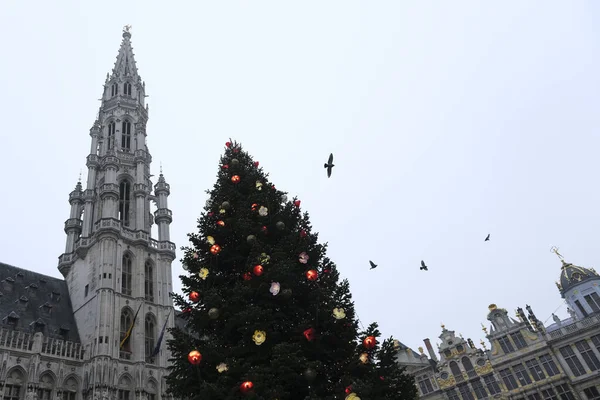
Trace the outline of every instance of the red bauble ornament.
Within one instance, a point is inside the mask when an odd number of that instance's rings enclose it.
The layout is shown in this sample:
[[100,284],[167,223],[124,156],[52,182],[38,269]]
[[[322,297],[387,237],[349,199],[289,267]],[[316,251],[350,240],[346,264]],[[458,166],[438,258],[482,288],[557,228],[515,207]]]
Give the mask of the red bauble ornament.
[[230,143],[229,141],[225,143],[226,147],[229,148],[231,147],[231,141]]
[[252,279],[252,274],[250,272],[246,272],[245,274],[244,272],[243,279],[247,281],[248,281]]
[[350,395],[348,394],[352,393],[352,386],[350,385],[346,387],[345,390],[345,394]]
[[188,313],[192,311],[193,310],[189,307],[188,307],[184,309],[183,308],[182,313]]
[[309,328],[303,332],[304,337],[309,341],[310,341],[314,340],[316,333],[315,329],[313,328]]
[[234,175],[231,177],[231,181],[236,184],[240,182],[240,177],[238,175]]
[[193,365],[199,365],[202,359],[202,356],[200,352],[196,350],[193,350],[189,352],[188,357],[188,361]]
[[325,273],[329,273],[330,271],[330,269],[326,269],[322,272]]
[[221,167],[224,169],[228,169],[229,168],[228,164],[225,164]]
[[209,212],[208,215],[209,217],[213,217],[214,216],[214,212]]
[[256,265],[255,267],[254,265],[253,271],[254,275],[259,276],[263,275],[264,269],[262,265]]
[[215,244],[211,246],[210,250],[211,254],[216,255],[221,252],[221,247],[219,245]]
[[254,386],[252,381],[244,381],[240,386],[240,391],[245,394],[249,393],[252,390],[253,386]]
[[381,381],[384,381],[384,378],[385,377],[381,376],[379,377]]
[[266,226],[262,226],[261,231],[266,234],[268,233],[268,230]]
[[259,166],[259,162],[257,161],[256,161],[252,164],[254,164],[254,167],[258,167]]
[[374,336],[368,336],[363,340],[363,344],[366,349],[372,349],[374,348],[376,344],[376,340]]
[[197,303],[200,299],[200,294],[198,292],[194,291],[192,291],[191,293],[190,291],[189,298],[191,302]]
[[220,226],[224,227],[225,225],[224,221],[220,220],[216,222],[218,223],[217,224]]
[[318,273],[316,270],[312,269],[306,272],[306,276],[309,281],[316,281],[318,278]]
[[307,232],[305,230],[301,230],[299,234],[301,238],[303,238],[307,236]]
[[295,200],[294,203],[294,205],[298,208],[300,207],[301,201],[299,200]]
[[252,212],[253,211],[256,211],[258,207],[258,204],[257,203],[253,203],[251,207]]
[[233,151],[235,153],[239,153],[239,149],[238,148],[234,148]]

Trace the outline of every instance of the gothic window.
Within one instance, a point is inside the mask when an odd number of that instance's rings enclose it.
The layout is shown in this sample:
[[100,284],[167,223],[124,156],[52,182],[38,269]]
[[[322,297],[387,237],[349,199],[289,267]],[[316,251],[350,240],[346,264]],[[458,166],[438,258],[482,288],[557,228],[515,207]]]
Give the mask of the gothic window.
[[117,83],[113,83],[111,86],[111,97],[113,97],[117,95],[118,93],[118,85]]
[[518,364],[513,366],[513,370],[521,386],[525,386],[531,384],[532,382],[527,371],[523,365],[524,364]]
[[536,359],[532,359],[525,362],[526,367],[528,368],[529,372],[535,381],[539,381],[543,379],[545,379],[545,375],[541,367]]
[[122,287],[121,292],[126,295],[132,295],[132,257],[128,254],[124,254],[122,261],[122,280],[121,278]]
[[488,374],[490,375],[483,376],[483,378],[487,388],[491,395],[493,395],[497,394],[501,392],[501,390],[497,381],[494,375],[492,374]]
[[600,367],[600,361],[595,354],[587,341],[588,340],[582,340],[575,343],[576,348],[580,353],[586,364],[591,371],[597,371]]
[[132,87],[131,83],[127,82],[125,82],[124,85],[124,94],[128,96],[131,96],[132,92]]
[[469,377],[469,378],[473,378],[477,376],[477,373],[476,373],[472,364],[469,358],[465,356],[461,360],[463,366]]
[[[119,345],[125,338],[129,329],[132,325],[133,321],[133,317],[132,313],[129,308],[124,308],[121,313],[120,322],[120,334]],[[121,358],[129,359],[131,351],[132,334],[128,341],[124,343],[123,347],[120,350],[121,354]]]
[[14,369],[8,373],[4,387],[4,393],[3,400],[19,400],[21,396],[22,386],[24,382],[24,377],[22,372],[18,369]]
[[594,313],[599,312],[600,312],[600,296],[598,296],[598,294],[594,292],[589,295],[584,296],[584,298]]
[[586,372],[582,364],[570,345],[559,348],[559,350],[572,372],[573,376],[577,377],[585,374]]
[[62,395],[62,399],[60,400],[76,400],[76,397],[78,389],[78,384],[77,380],[73,377],[69,377],[65,382],[63,385]]
[[499,343],[502,349],[505,354],[508,354],[514,351],[516,351],[515,350],[512,344],[507,337],[500,337],[498,340]]
[[517,388],[518,388],[518,384],[509,368],[507,368],[500,371],[500,376],[508,390],[513,390]]
[[568,384],[560,384],[555,387],[556,390],[561,399],[562,400],[575,400],[575,398],[573,394],[570,389]]
[[153,267],[152,262],[148,260],[145,264],[145,299],[149,301],[153,302],[154,298],[153,281],[154,276],[153,274],[154,270]]
[[460,384],[457,386],[463,400],[475,400],[467,383],[462,383],[464,384]]
[[517,349],[521,349],[527,346],[527,344],[521,332],[516,332],[510,335],[513,341],[517,348]]
[[150,314],[148,314],[145,319],[145,358],[147,363],[154,362],[151,360],[151,356],[154,350],[155,346],[155,328],[156,326],[154,317]]
[[588,400],[600,400],[600,393],[596,387],[594,385],[583,390]]
[[131,186],[128,180],[124,180],[120,183],[119,190],[119,219],[124,226],[128,227],[130,224],[130,216],[131,194]]
[[472,388],[475,395],[477,399],[488,399],[489,397],[487,392],[480,379],[477,379],[472,382]]
[[541,392],[544,398],[544,400],[559,400],[559,399],[556,395],[556,394],[552,388],[547,388],[549,389],[542,389]]
[[589,315],[585,309],[583,307],[579,300],[575,300],[574,302],[575,304],[578,308],[584,317],[584,318],[589,316]]
[[119,384],[118,395],[117,400],[131,400],[129,399],[133,396],[130,396],[131,392],[131,379],[126,375],[121,377]]
[[428,375],[421,375],[417,380],[419,387],[423,396],[434,391],[431,381]]
[[37,390],[38,400],[52,400],[52,393],[54,386],[54,380],[51,375],[47,373],[41,376],[39,386]]
[[108,138],[107,142],[108,146],[107,149],[111,149],[114,147],[115,143],[115,139],[116,125],[114,121],[113,121],[108,124]]
[[131,123],[126,120],[122,122],[121,145],[122,149],[129,150],[131,149]]
[[539,359],[546,373],[549,377],[556,375],[560,373],[556,364],[549,353],[541,356],[540,355]]
[[454,377],[457,382],[461,382],[465,379],[464,378],[457,363],[455,361],[451,361],[449,364],[450,369]]

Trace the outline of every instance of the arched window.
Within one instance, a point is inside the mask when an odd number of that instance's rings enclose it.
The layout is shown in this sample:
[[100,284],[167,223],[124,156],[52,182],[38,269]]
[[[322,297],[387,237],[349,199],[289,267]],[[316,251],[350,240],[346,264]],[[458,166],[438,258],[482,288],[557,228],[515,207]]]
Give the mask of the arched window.
[[132,295],[132,257],[128,254],[124,254],[122,261],[122,277],[121,281],[122,285],[122,293],[126,295]]
[[69,377],[65,382],[63,385],[62,396],[62,400],[76,400],[76,396],[78,391],[78,384],[77,380],[73,377]]
[[455,361],[451,361],[449,364],[450,369],[454,377],[457,382],[461,382],[465,379],[464,378],[460,369],[458,365]]
[[123,226],[130,226],[130,214],[131,192],[131,185],[127,180],[123,180],[120,184],[119,191],[119,220],[122,222]]
[[145,358],[147,363],[152,363],[155,361],[151,357],[155,347],[155,342],[156,334],[155,329],[156,325],[154,317],[150,314],[147,314],[145,320]]
[[[132,325],[133,321],[133,316],[131,310],[128,308],[124,308],[121,313],[120,322],[120,338],[119,345],[124,340],[126,336],[128,331]],[[131,358],[131,344],[133,339],[132,336],[131,334],[129,338],[120,349],[120,358],[129,359]]]
[[477,376],[477,375],[474,369],[473,365],[468,357],[464,356],[466,357],[462,357],[461,361],[464,368],[470,378],[473,377]]
[[117,83],[113,83],[111,86],[111,97],[113,97],[117,95],[118,93],[118,85]]
[[131,83],[127,82],[125,82],[124,87],[124,94],[128,96],[131,96],[132,92],[132,87]]
[[145,264],[145,299],[152,302],[154,300],[153,293],[153,267],[152,262],[148,260]]
[[118,394],[117,400],[130,400],[130,398],[132,382],[131,378],[127,375],[124,375],[119,379]]
[[123,149],[130,150],[131,148],[131,123],[126,120],[122,122],[122,129],[121,146]]
[[21,396],[22,388],[24,383],[24,376],[20,369],[15,368],[8,372],[4,387],[4,400],[19,400]]
[[44,373],[40,378],[39,386],[37,390],[38,400],[49,400],[53,399],[52,393],[55,385],[53,377],[49,373]]
[[114,121],[113,121],[108,124],[108,139],[107,141],[108,145],[107,149],[111,149],[114,147],[115,143],[115,139],[116,125]]

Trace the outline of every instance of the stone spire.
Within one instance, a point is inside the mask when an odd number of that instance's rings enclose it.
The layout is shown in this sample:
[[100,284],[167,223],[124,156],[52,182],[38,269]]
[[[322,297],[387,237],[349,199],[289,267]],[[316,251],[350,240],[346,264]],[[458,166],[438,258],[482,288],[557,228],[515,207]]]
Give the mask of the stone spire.
[[121,43],[114,67],[110,76],[109,80],[113,78],[120,78],[122,79],[126,77],[134,78],[136,82],[139,77],[136,64],[134,57],[133,48],[131,44],[131,31],[130,33],[131,26],[128,25],[124,27],[122,35],[123,39]]

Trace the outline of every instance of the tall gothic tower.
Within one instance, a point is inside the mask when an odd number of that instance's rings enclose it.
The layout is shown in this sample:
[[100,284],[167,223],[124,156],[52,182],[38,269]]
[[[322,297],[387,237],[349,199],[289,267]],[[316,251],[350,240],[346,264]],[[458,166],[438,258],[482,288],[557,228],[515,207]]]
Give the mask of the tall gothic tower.
[[[58,268],[66,280],[81,341],[89,361],[85,368],[83,387],[84,399],[108,396],[120,400],[148,399],[157,400],[164,396],[166,389],[164,378],[169,357],[165,335],[158,355],[152,356],[165,322],[168,329],[173,326],[172,279],[171,264],[175,257],[175,244],[170,241],[169,231],[173,215],[166,202],[171,191],[161,172],[153,194],[150,170],[151,158],[146,142],[146,127],[149,109],[145,102],[145,85],[138,73],[130,40],[131,35],[127,26],[123,32],[123,38],[112,74],[107,74],[99,114],[90,131],[91,149],[87,159],[88,174],[85,191],[80,181],[68,198],[72,209],[64,227],[67,235],[65,253],[60,256]],[[158,228],[158,239],[151,238],[151,228],[154,223]],[[122,343],[132,325],[130,338]],[[151,214],[151,201],[157,209]]]

